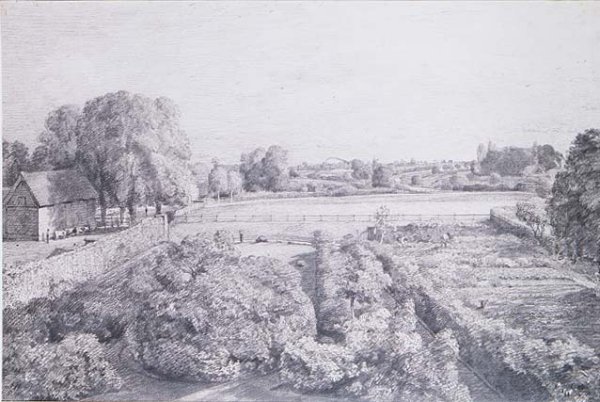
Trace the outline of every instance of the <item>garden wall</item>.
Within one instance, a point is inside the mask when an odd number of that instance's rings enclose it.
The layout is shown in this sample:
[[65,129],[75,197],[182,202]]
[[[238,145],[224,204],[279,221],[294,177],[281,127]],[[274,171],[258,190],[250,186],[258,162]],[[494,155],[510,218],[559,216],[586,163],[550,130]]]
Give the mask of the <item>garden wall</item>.
[[493,225],[497,227],[507,231],[518,236],[533,236],[531,230],[517,219],[514,212],[509,210],[505,208],[494,208],[490,210],[490,220]]
[[28,263],[19,272],[12,274],[6,272],[3,276],[3,297],[4,307],[11,307],[21,303],[25,304],[35,298],[42,297],[56,297],[66,290],[114,267],[119,265],[151,247],[159,242],[168,238],[168,231],[164,221],[165,217],[160,217],[144,219],[129,229],[102,237],[95,242],[72,251],[53,257]]

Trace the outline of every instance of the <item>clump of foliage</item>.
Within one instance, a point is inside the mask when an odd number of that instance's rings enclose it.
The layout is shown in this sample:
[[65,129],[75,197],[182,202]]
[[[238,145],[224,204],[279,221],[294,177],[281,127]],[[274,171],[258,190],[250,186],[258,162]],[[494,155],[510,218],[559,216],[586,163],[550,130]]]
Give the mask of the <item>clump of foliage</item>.
[[529,202],[518,202],[516,205],[516,217],[522,222],[532,231],[534,238],[540,242],[543,242],[544,233],[547,223],[546,215],[544,210]]
[[393,186],[393,173],[392,169],[388,166],[379,163],[375,163],[375,167],[373,171],[372,178],[372,187],[386,187],[388,188]]
[[[287,343],[315,332],[314,313],[308,297],[301,291],[299,274],[292,268],[275,260],[263,257],[238,258],[223,236],[215,242],[199,238],[186,239],[169,257],[161,260],[147,271],[143,289],[133,284],[132,292],[142,292],[147,303],[136,312],[136,317],[129,326],[127,335],[135,356],[147,369],[170,378],[211,381],[219,381],[232,378],[245,369],[269,370],[274,367],[281,352]],[[143,291],[148,285],[153,291]]]
[[391,276],[369,248],[353,239],[348,238],[338,247],[317,236],[317,299],[315,303],[320,338],[305,338],[286,346],[281,362],[281,378],[289,385],[305,392],[327,392],[369,400],[470,400],[468,390],[459,382],[454,353],[456,346],[451,333],[447,331],[431,340],[424,340],[416,330],[417,322],[414,303],[406,293],[393,288]]
[[530,148],[507,147],[502,149],[497,149],[492,143],[487,147],[481,143],[477,150],[477,160],[480,166],[481,173],[486,174],[498,173],[501,176],[522,176],[526,171],[537,172],[545,172],[560,167],[563,157],[561,153],[556,151],[550,144],[540,145],[535,144]]
[[551,225],[555,236],[563,245],[563,249],[567,254],[576,258],[587,255],[600,259],[600,130],[591,129],[577,135],[570,148],[564,170],[558,173],[552,189],[552,195],[548,203],[547,209]]
[[282,191],[287,188],[289,179],[289,173],[287,163],[287,151],[280,146],[274,145],[269,147],[266,151],[262,148],[258,148],[250,153],[241,155],[240,172],[244,180],[243,186],[245,190],[254,192],[263,190],[270,191]]
[[19,336],[10,336],[4,340],[3,363],[3,395],[5,399],[26,400],[55,400],[78,399],[87,395],[119,389],[122,384],[122,380],[111,365],[105,358],[103,349],[94,335],[88,334],[70,334],[59,342],[45,342],[37,343],[32,341],[28,334],[23,334]]
[[[110,377],[103,365],[100,352],[107,347],[121,349],[121,358],[137,361],[143,369],[165,378],[200,381],[225,381],[246,372],[263,372],[275,369],[286,345],[305,336],[314,336],[316,332],[314,309],[300,285],[300,275],[293,267],[270,258],[262,257],[240,258],[226,232],[220,232],[213,238],[200,235],[184,239],[181,244],[163,243],[141,256],[116,269],[106,278],[83,285],[52,300],[39,300],[20,309],[11,309],[5,317],[9,323],[5,341],[24,334],[21,342],[11,342],[17,350],[4,356],[5,377],[9,372],[15,374],[14,394],[20,397],[20,382],[28,377],[18,377],[18,373],[35,373],[38,384],[57,384],[54,391],[35,390],[35,399],[54,398],[64,399],[56,394],[61,387],[70,391],[69,398],[101,393],[114,383],[107,381],[105,386],[96,377]],[[56,369],[51,371],[36,367],[65,342],[77,356],[88,353],[99,358],[91,360],[88,377],[78,374],[85,382],[69,388],[70,371]],[[69,341],[72,337],[81,335],[87,343]],[[63,349],[57,349],[56,355],[69,356]],[[27,345],[35,348],[32,353],[24,353]],[[89,370],[75,361],[79,370]],[[98,339],[93,345],[89,339]]]
[[359,180],[370,180],[373,173],[371,164],[363,162],[364,161],[357,159],[351,160],[352,178]]

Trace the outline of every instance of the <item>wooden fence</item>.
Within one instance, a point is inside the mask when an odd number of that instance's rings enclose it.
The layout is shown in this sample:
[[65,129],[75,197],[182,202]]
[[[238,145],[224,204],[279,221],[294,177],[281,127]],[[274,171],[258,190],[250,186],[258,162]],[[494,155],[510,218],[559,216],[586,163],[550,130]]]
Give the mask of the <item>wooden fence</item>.
[[[357,222],[370,223],[374,223],[375,219],[374,215],[356,214],[339,214],[331,215],[327,214],[311,215],[305,214],[301,215],[297,214],[276,214],[248,215],[220,213],[211,212],[207,213],[188,213],[178,214],[175,218],[174,223],[179,224],[207,223],[211,222],[234,223],[306,223],[323,222],[332,223],[336,222],[345,223]],[[438,214],[434,215],[418,214],[391,214],[386,220],[391,223],[452,223],[475,224],[489,219],[490,214]]]

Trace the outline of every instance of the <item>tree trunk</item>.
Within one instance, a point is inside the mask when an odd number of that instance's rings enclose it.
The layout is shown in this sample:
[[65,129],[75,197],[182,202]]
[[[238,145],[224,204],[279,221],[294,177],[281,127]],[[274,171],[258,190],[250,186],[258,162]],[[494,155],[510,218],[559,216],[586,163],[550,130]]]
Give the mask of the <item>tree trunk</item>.
[[100,191],[99,194],[99,201],[101,213],[101,224],[102,226],[106,226],[106,210],[107,210],[105,197],[102,191]]
[[157,215],[161,214],[161,209],[162,205],[161,204],[159,201],[156,201],[155,204],[155,215]]
[[127,206],[128,211],[130,219],[130,226],[135,222],[136,218],[136,207],[133,202],[129,202]]

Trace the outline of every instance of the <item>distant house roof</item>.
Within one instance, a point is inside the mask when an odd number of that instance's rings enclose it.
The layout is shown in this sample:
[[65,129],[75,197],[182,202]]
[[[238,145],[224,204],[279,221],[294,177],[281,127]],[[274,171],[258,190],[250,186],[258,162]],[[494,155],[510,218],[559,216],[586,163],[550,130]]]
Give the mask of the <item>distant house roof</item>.
[[23,179],[29,187],[40,207],[62,203],[81,200],[89,200],[98,198],[97,192],[85,176],[75,170],[57,170],[55,171],[27,172],[21,173]]

